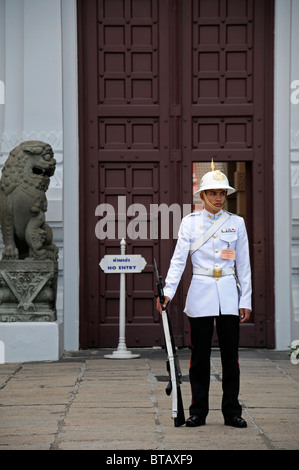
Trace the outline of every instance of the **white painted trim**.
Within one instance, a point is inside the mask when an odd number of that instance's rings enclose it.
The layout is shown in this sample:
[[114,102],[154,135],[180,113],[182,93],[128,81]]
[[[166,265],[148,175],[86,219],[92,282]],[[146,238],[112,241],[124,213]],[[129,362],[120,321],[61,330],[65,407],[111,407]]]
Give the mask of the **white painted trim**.
[[64,350],[79,350],[79,344],[79,150],[78,127],[78,84],[77,61],[77,37],[76,0],[61,0],[62,36],[62,63],[63,85],[63,144],[64,166],[63,201],[64,255]]
[[274,232],[275,274],[275,327],[276,349],[285,351],[290,343],[291,333],[291,213],[290,153],[290,75],[291,53],[290,41],[291,21],[291,0],[275,0],[275,35],[274,68]]

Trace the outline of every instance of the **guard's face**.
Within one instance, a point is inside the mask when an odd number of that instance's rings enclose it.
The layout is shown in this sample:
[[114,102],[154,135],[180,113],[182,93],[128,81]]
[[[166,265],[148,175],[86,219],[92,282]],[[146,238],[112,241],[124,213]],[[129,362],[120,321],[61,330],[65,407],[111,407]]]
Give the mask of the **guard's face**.
[[205,207],[205,209],[211,212],[215,213],[219,211],[223,206],[226,200],[227,195],[226,191],[221,189],[222,190],[211,189],[213,190],[209,190],[205,191],[206,196],[208,201],[211,204],[208,204],[204,197],[204,196],[201,192],[200,196],[204,203]]

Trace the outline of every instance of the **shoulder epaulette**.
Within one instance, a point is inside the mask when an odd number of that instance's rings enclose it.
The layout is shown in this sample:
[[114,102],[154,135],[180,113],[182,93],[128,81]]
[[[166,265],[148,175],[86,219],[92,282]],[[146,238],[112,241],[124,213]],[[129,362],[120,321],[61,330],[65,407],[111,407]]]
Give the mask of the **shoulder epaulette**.
[[195,212],[191,212],[193,213],[188,214],[183,218],[186,219],[190,217],[195,217],[193,216],[201,215],[201,212],[197,211]]

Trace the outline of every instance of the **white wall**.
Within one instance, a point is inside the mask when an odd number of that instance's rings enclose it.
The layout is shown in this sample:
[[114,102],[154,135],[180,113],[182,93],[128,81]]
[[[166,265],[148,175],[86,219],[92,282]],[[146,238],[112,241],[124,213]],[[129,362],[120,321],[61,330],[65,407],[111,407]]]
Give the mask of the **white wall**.
[[[0,105],[0,167],[4,163],[10,151],[21,142],[27,140],[42,140],[52,145],[57,163],[55,174],[52,178],[47,194],[48,208],[46,219],[53,229],[54,242],[59,248],[59,266],[57,308],[59,327],[55,329],[55,335],[63,336],[54,341],[59,345],[59,350],[64,347],[63,329],[61,325],[67,316],[64,309],[64,252],[63,245],[64,235],[63,212],[63,171],[64,149],[67,148],[68,166],[77,165],[76,158],[70,145],[63,142],[63,122],[73,122],[73,117],[62,112],[66,96],[69,92],[63,94],[63,85],[69,88],[63,76],[62,53],[67,61],[65,48],[63,49],[63,37],[69,33],[69,29],[62,26],[62,14],[66,23],[71,20],[73,28],[77,23],[73,13],[76,0],[0,0],[0,78],[5,84],[5,105]],[[78,345],[77,333],[73,331],[76,340],[71,343],[72,347]],[[4,325],[1,331],[9,337],[9,333],[4,333],[10,325]],[[76,140],[76,129],[72,128],[72,139]],[[24,351],[24,357],[30,357],[31,352]],[[72,49],[74,59],[76,63],[77,54]],[[55,340],[51,332],[48,341]],[[71,96],[76,104],[77,96]],[[70,187],[72,183],[68,182],[65,187]],[[74,155],[75,161],[69,161]],[[76,80],[76,73],[71,77]],[[75,111],[72,105],[70,112]],[[70,317],[74,317],[73,310]],[[38,350],[35,357],[39,357]],[[65,36],[64,42],[68,42]],[[77,287],[73,285],[73,291]]]
[[47,221],[53,229],[54,241],[59,248],[59,274],[57,307],[59,319],[62,317],[63,290],[62,281],[63,252],[62,231],[62,190],[63,168],[62,113],[62,74],[61,51],[61,23],[60,0],[1,0],[1,9],[4,13],[5,23],[2,47],[5,51],[4,56],[5,60],[2,66],[5,85],[5,100],[1,125],[3,130],[0,149],[0,165],[4,163],[10,151],[23,140],[40,140],[48,142],[52,145],[57,163],[55,174],[51,179],[50,187],[47,193],[48,204]]
[[2,135],[4,128],[4,112],[5,108],[3,103],[3,99],[5,101],[5,34],[6,30],[5,25],[5,4],[4,0],[0,0],[0,76],[1,86],[4,87],[4,97],[1,95],[0,106],[0,139]]
[[290,148],[291,170],[291,188],[292,210],[292,245],[291,249],[292,259],[292,306],[291,329],[291,340],[299,339],[299,53],[298,49],[299,39],[299,0],[292,0],[291,11],[291,66],[290,70],[291,88],[290,121]]
[[78,83],[77,60],[77,21],[76,0],[62,0],[61,7],[62,16],[63,86],[63,126],[64,140],[63,151],[64,155],[63,212],[64,242],[64,350],[79,350],[79,344],[79,180],[78,115]]
[[299,0],[276,0],[275,7],[275,77],[274,100],[274,184],[275,228],[274,238],[275,246],[275,321],[276,349],[287,349],[291,341],[299,338],[299,251],[298,247],[299,231],[298,191],[299,187],[299,127],[298,110],[299,104],[292,104],[292,83],[295,79],[299,79],[298,56],[298,48]]

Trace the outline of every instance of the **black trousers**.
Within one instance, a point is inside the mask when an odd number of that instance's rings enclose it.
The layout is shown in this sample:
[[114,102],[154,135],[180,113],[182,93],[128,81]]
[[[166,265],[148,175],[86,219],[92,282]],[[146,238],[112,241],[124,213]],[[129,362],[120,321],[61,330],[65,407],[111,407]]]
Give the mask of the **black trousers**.
[[193,318],[189,317],[191,332],[191,350],[192,352],[189,372],[192,395],[192,403],[190,407],[190,415],[195,414],[199,416],[206,417],[209,411],[210,364],[211,348],[214,325],[214,318],[216,321],[216,328],[220,347],[222,366],[222,388],[223,392],[222,403],[222,412],[224,417],[241,416],[242,408],[238,400],[239,391],[240,373],[238,358],[239,334],[239,317],[235,315],[220,315],[217,317],[205,317]]

